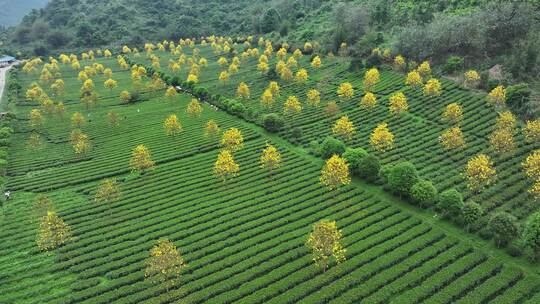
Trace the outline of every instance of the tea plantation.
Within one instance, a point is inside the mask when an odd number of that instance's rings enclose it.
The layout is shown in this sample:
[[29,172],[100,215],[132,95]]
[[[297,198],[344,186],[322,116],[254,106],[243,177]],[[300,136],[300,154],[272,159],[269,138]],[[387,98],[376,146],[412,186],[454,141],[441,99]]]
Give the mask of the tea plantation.
[[[180,47],[186,59],[203,58],[197,84],[185,82],[190,71],[187,61],[178,72],[167,68],[169,60],[178,61],[179,54],[159,49],[152,52],[161,67],[153,66],[149,54],[129,52],[78,60],[82,68],[109,67],[118,85],[110,90],[102,84],[109,78],[99,72],[91,76],[98,98],[88,107],[79,100],[82,82],[78,70],[61,62],[53,78],[65,81],[65,93],[56,96],[39,75],[45,63],[35,63],[36,71],[25,71],[20,66],[10,73],[10,82],[20,84],[20,89],[10,85],[11,134],[5,188],[11,190],[11,198],[3,204],[0,235],[0,303],[539,303],[540,283],[537,264],[509,255],[503,250],[443,218],[432,210],[423,210],[388,192],[379,178],[373,185],[355,177],[351,183],[331,190],[319,183],[324,160],[309,150],[331,134],[334,121],[345,113],[358,129],[346,146],[361,147],[379,158],[383,165],[405,160],[413,162],[422,178],[430,179],[440,191],[454,187],[486,209],[485,218],[501,210],[514,214],[522,224],[539,207],[527,189],[531,186],[520,164],[539,144],[526,142],[519,133],[515,153],[496,157],[488,142],[498,114],[485,104],[485,96],[443,79],[443,95],[428,98],[404,85],[404,75],[381,66],[381,80],[373,89],[380,102],[370,113],[357,105],[363,93],[362,79],[366,68],[354,71],[345,57],[322,57],[322,67],[312,68],[309,54],[298,59],[298,66],[306,69],[310,77],[304,84],[273,78],[257,70],[258,56],[246,56],[225,84],[217,79],[224,67],[217,62],[220,57],[234,58],[234,54],[217,53],[209,44]],[[172,288],[145,279],[146,260],[159,239],[167,239],[174,243],[187,265]],[[306,242],[314,224],[324,219],[335,221],[342,233],[341,244],[346,251],[342,263],[331,261],[327,270],[316,266]],[[72,238],[54,250],[44,251],[35,245],[41,222],[34,215],[34,204],[39,195],[46,195],[54,205],[54,210],[71,229]],[[221,147],[219,140],[204,135],[208,120],[214,120],[222,131],[237,127],[243,135],[244,148],[233,154],[239,169],[238,175],[224,182],[212,172]],[[497,170],[497,182],[479,194],[468,191],[462,173],[469,158],[480,152],[491,154]],[[449,153],[442,148],[437,137],[448,127],[440,119],[445,105],[458,101],[464,108],[463,128],[467,144],[461,151]],[[292,94],[302,100],[303,112],[287,118],[286,127],[274,135],[261,127],[263,113],[282,113],[283,103]],[[395,137],[395,148],[379,153],[370,146],[369,135],[380,122],[387,122]],[[28,100],[24,93],[36,83],[50,96],[65,105],[65,114],[49,113],[39,101]],[[143,144],[150,152],[156,168],[143,174],[133,173],[129,166],[133,148]],[[110,205],[98,204],[94,199],[101,180],[115,178],[123,194]],[[339,101],[335,91],[342,82],[352,82],[356,94],[351,100],[338,102],[341,114],[329,117],[323,110],[328,101]],[[83,153],[75,153],[70,138],[76,123],[69,118],[77,111],[85,118],[78,128],[88,136],[91,147]],[[136,98],[124,103],[119,96],[123,90],[135,93],[132,68],[119,65],[122,60],[147,67]],[[250,97],[242,102],[246,111],[233,115],[227,112],[222,100],[239,100],[235,90],[242,80],[250,87]],[[268,143],[276,147],[281,155],[281,165],[270,175],[260,164],[260,155]],[[387,112],[388,97],[399,90],[409,98],[409,112],[396,118]],[[271,79],[280,83],[280,95],[268,109],[260,105],[260,97]],[[166,136],[163,121],[175,113],[183,129],[175,136]],[[315,88],[322,94],[320,107],[305,105],[307,90]],[[201,100],[202,112],[198,117],[185,111],[194,96]],[[43,126],[36,127],[30,111],[42,108]],[[38,133],[42,143],[29,147],[29,136]],[[161,77],[168,85],[147,86]],[[178,85],[179,94],[170,95],[169,85]],[[239,54],[248,48],[241,43],[233,45]],[[276,56],[270,56],[269,65],[276,65]],[[118,115],[112,124],[109,112]]]

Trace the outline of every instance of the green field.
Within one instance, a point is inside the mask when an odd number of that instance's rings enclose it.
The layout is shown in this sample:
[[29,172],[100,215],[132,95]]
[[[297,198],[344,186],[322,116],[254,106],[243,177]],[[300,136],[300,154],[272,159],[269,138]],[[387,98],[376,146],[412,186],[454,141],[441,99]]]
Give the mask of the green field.
[[[100,96],[99,106],[87,109],[78,100],[80,83],[71,67],[62,65],[61,73],[66,85],[67,118],[48,117],[41,133],[46,142],[40,150],[32,151],[25,146],[31,131],[27,117],[29,111],[38,105],[24,100],[24,93],[12,107],[16,114],[8,167],[6,188],[13,192],[13,199],[4,204],[0,237],[0,303],[410,303],[539,303],[540,283],[537,266],[508,256],[491,245],[433,216],[430,212],[415,209],[376,186],[356,180],[350,185],[331,191],[318,184],[323,161],[308,154],[305,149],[311,140],[319,140],[329,134],[334,119],[324,116],[322,108],[307,108],[291,123],[303,129],[300,145],[292,145],[290,129],[277,135],[267,133],[261,127],[204,104],[202,116],[196,119],[185,114],[185,109],[192,96],[182,93],[173,100],[165,99],[164,90],[144,92],[142,100],[128,105],[122,104],[117,96],[124,89],[131,90],[130,71],[121,70],[114,59],[97,58],[97,62],[113,69],[113,79],[118,80],[119,86],[110,92],[103,87],[104,76],[93,77]],[[294,94],[304,102],[306,89],[317,87],[323,94],[322,104],[336,99],[335,88],[346,79],[355,85],[357,98],[350,102],[340,103],[342,113],[347,113],[359,129],[350,146],[360,146],[369,150],[368,135],[377,123],[387,121],[396,136],[396,149],[378,155],[384,164],[407,158],[415,163],[421,175],[433,179],[440,190],[453,186],[465,189],[460,174],[467,159],[479,151],[489,151],[486,143],[496,114],[484,105],[483,96],[473,94],[449,82],[444,82],[444,95],[431,101],[404,88],[402,76],[386,69],[376,90],[381,102],[373,113],[366,113],[358,107],[363,72],[352,73],[343,59],[323,58],[323,68],[315,71],[308,64],[307,55],[299,63],[310,72],[308,85],[282,84],[281,98],[271,110],[263,110],[258,99],[269,80],[255,70],[256,58],[243,62],[238,73],[224,86],[217,82],[219,67],[209,48],[201,48],[201,53],[210,63],[201,69],[201,83],[212,93],[233,97],[238,82],[245,81],[250,85],[252,99],[245,104],[257,112],[272,111],[281,112],[283,100]],[[521,160],[535,147],[523,143],[521,139],[516,155],[494,159],[500,176],[496,185],[480,195],[471,197],[490,211],[506,210],[523,219],[537,208],[527,192],[529,185],[520,169]],[[144,261],[159,238],[168,238],[177,246],[189,266],[182,274],[180,285],[168,291],[162,286],[149,284],[144,278]],[[41,252],[36,245],[37,224],[30,214],[34,200],[39,193],[48,195],[54,203],[56,211],[73,230],[74,240],[52,252]],[[236,126],[244,134],[245,148],[234,155],[240,166],[240,175],[225,185],[211,173],[220,147],[203,136],[204,124],[213,118],[223,130]],[[313,224],[322,219],[335,220],[343,233],[346,261],[324,272],[314,265],[305,243]],[[469,144],[464,151],[455,155],[445,154],[436,139],[445,127],[438,121],[444,105],[459,100],[465,108],[464,130]],[[81,129],[90,136],[92,150],[84,156],[76,156],[69,142],[70,127],[69,116],[76,111],[82,112],[89,122]],[[117,177],[124,195],[110,208],[96,204],[93,199],[98,182],[107,177]],[[148,146],[156,163],[155,171],[141,176],[130,174],[129,163],[132,149],[140,143]],[[273,144],[282,152],[283,162],[271,181],[259,164],[259,157],[267,141]],[[410,113],[398,119],[390,118],[385,106],[387,95],[403,89],[409,97]],[[177,114],[184,131],[174,139],[165,135],[162,123],[169,114]],[[109,127],[105,115],[113,110],[120,114],[120,125],[115,128]],[[20,73],[19,78],[24,91],[40,75]],[[157,52],[162,66],[167,67],[168,53]],[[182,69],[180,78],[185,79],[187,71]],[[80,60],[82,66],[94,63]],[[143,62],[144,56],[132,60]]]
[[[374,91],[378,99],[378,106],[369,112],[357,106],[364,94],[362,82],[365,70],[354,72],[349,71],[349,61],[339,58],[324,58],[322,67],[316,70],[309,65],[310,56],[303,56],[298,65],[308,71],[309,79],[306,84],[278,81],[281,87],[281,94],[270,109],[265,109],[260,103],[260,97],[270,81],[267,77],[256,70],[258,58],[250,58],[241,64],[238,74],[232,76],[227,84],[219,83],[218,76],[223,69],[217,62],[218,58],[209,47],[201,47],[201,56],[209,60],[208,67],[202,68],[200,86],[205,87],[212,93],[235,98],[237,86],[242,80],[249,85],[251,96],[244,104],[258,115],[271,112],[282,113],[284,101],[291,95],[297,96],[303,104],[302,113],[292,119],[289,127],[279,135],[286,139],[293,140],[292,128],[301,127],[302,134],[298,141],[306,149],[312,141],[320,142],[327,136],[332,135],[331,127],[341,115],[348,115],[358,130],[351,142],[347,142],[348,146],[363,148],[379,157],[384,165],[407,159],[415,164],[423,178],[431,179],[440,191],[456,186],[466,197],[482,205],[489,215],[497,211],[509,212],[523,221],[533,212],[539,209],[538,202],[526,191],[531,185],[520,165],[532,151],[540,147],[539,143],[527,143],[520,131],[516,136],[516,150],[503,156],[495,153],[489,142],[489,137],[495,128],[496,112],[485,102],[485,95],[469,91],[448,80],[442,80],[443,92],[440,97],[425,97],[420,89],[416,91],[404,85],[405,76],[386,68],[381,71],[381,82],[375,86]],[[481,152],[492,157],[497,173],[497,184],[479,194],[470,193],[462,176],[467,160]],[[441,120],[445,106],[455,102],[463,106],[463,119],[461,126],[467,146],[460,151],[445,151],[438,139],[442,132],[450,127]],[[369,135],[380,122],[387,122],[396,139],[395,148],[385,153],[375,152],[369,143]],[[408,99],[409,111],[404,115],[395,118],[388,112],[388,96],[399,91],[404,92]],[[352,82],[356,96],[350,101],[340,102],[335,90],[342,82]],[[321,92],[321,104],[319,108],[309,107],[306,103],[306,94],[309,89],[316,89]],[[332,117],[325,116],[324,107],[328,101],[337,101],[342,113]],[[173,76],[172,72],[166,68],[168,60],[174,57],[170,53],[157,52],[164,73]],[[142,56],[133,59],[150,67],[149,59]],[[189,69],[184,67],[179,76],[183,81],[187,75]],[[270,65],[276,62],[274,57]]]

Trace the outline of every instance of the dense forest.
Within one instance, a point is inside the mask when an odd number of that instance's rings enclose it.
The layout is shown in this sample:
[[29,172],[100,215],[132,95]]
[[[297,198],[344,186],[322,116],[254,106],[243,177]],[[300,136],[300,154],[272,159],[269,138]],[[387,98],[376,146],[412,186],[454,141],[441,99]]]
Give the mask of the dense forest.
[[346,43],[352,55],[367,56],[374,47],[389,47],[396,52],[419,61],[427,58],[441,64],[446,72],[473,65],[488,68],[496,64],[503,64],[511,77],[522,80],[538,75],[538,52],[539,6],[535,1],[467,0],[423,0],[419,1],[403,0],[392,1],[387,0],[326,1],[320,0],[272,1],[250,0],[206,0],[194,2],[183,0],[144,1],[140,0],[53,0],[43,9],[33,11],[25,17],[20,25],[6,30],[0,37],[7,52],[16,50],[28,55],[44,55],[55,50],[77,50],[87,47],[117,47],[123,44],[140,45],[145,41],[159,39],[178,39],[182,37],[196,37],[213,34],[232,35],[263,34],[277,42],[284,41],[301,44],[306,41],[318,41],[324,51],[337,51],[342,42]]

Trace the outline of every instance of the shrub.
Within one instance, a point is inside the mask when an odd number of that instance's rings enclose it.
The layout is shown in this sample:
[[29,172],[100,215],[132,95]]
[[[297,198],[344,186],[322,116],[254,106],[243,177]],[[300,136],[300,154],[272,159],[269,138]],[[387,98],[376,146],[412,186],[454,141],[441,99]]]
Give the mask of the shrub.
[[360,160],[358,167],[358,176],[363,178],[367,180],[368,181],[373,182],[377,180],[378,174],[380,170],[380,166],[378,158],[370,154],[368,154]]
[[376,54],[372,54],[367,57],[365,65],[366,65],[366,69],[367,68],[377,67],[381,65],[382,61],[380,56]]
[[292,129],[291,133],[291,137],[294,142],[298,142],[302,136],[302,129],[300,127],[296,127]]
[[522,235],[523,244],[527,251],[529,257],[532,261],[536,261],[539,253],[540,253],[540,212],[535,212],[527,222]]
[[360,175],[360,171],[359,168],[361,160],[369,154],[363,149],[361,148],[348,148],[343,154],[343,156],[349,165],[349,168],[354,175]]
[[489,224],[489,228],[493,235],[495,239],[496,245],[499,247],[503,247],[507,245],[509,241],[516,237],[518,233],[518,229],[517,219],[512,215],[506,212],[497,212],[490,217]]
[[470,230],[471,226],[475,225],[477,223],[484,213],[484,211],[482,207],[478,204],[477,203],[472,201],[468,201],[463,205],[462,210],[461,210],[464,222],[467,227],[467,230]]
[[437,197],[437,190],[431,181],[427,180],[420,180],[412,186],[410,192],[413,202],[424,208],[434,205]]
[[457,71],[462,68],[464,60],[462,57],[458,56],[449,56],[451,57],[447,58],[446,62],[443,66],[443,71],[446,73],[451,74]]
[[308,149],[309,153],[316,156],[320,156],[321,155],[320,151],[320,147],[318,142],[316,141],[310,141],[309,146],[308,144]]
[[264,115],[262,120],[263,122],[263,127],[268,131],[274,133],[279,132],[283,127],[285,123],[284,119],[279,115],[275,113],[270,113],[265,115]]
[[228,105],[227,110],[230,114],[237,116],[242,116],[242,114],[246,112],[246,108],[242,103],[232,100],[230,100]]
[[507,104],[511,111],[516,114],[522,117],[526,117],[530,115],[532,111],[531,108],[530,97],[532,92],[528,85],[524,83],[520,84],[514,85],[508,87],[506,92],[507,100]]
[[332,137],[327,137],[323,142],[320,149],[322,158],[327,159],[328,159],[333,155],[335,154],[340,155],[344,153],[345,151],[345,147],[344,143],[339,140]]
[[11,135],[13,132],[13,130],[11,128],[7,127],[3,127],[1,128],[0,129],[0,139],[8,139]]
[[393,165],[389,164],[388,165],[382,166],[380,169],[378,174],[382,181],[385,185],[388,184],[388,177],[393,167]]
[[457,190],[453,188],[441,192],[437,206],[440,211],[445,215],[455,216],[459,214],[463,206],[463,197],[461,193]]
[[401,162],[393,166],[388,175],[388,185],[390,190],[395,193],[399,195],[409,195],[412,187],[418,180],[418,174],[415,167],[412,163],[405,161],[406,162]]

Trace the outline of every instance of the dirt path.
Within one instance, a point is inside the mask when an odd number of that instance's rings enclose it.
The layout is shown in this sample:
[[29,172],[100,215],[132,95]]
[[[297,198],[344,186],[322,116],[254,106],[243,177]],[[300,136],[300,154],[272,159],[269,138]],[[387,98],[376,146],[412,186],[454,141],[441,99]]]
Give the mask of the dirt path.
[[5,68],[0,68],[0,102],[1,104],[3,94],[6,81],[6,79],[7,71],[12,67],[10,66]]

